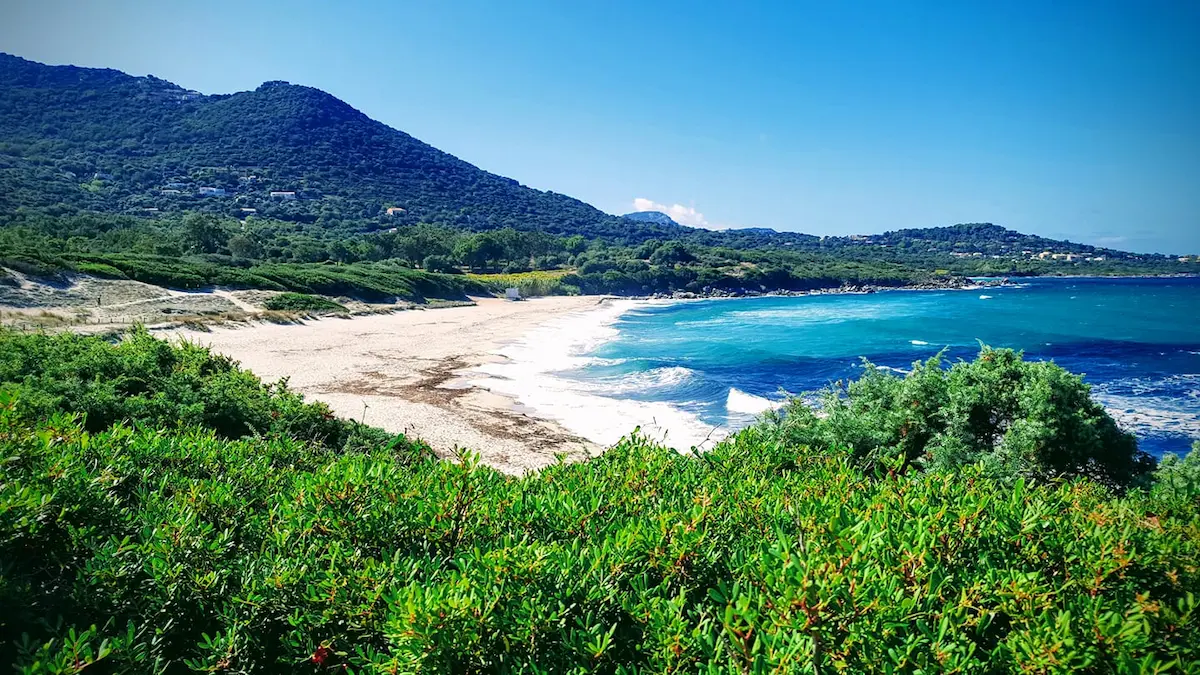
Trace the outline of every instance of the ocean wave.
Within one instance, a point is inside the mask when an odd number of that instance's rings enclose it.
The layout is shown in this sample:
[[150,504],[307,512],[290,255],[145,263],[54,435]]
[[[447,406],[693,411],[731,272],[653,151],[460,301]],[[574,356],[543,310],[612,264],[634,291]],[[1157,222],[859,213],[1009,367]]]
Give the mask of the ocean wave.
[[1162,433],[1178,434],[1193,438],[1200,437],[1200,413],[1183,405],[1177,400],[1166,397],[1118,396],[1100,394],[1093,396],[1109,413],[1123,429],[1141,436]]
[[731,311],[713,318],[678,322],[676,326],[702,327],[707,326],[767,324],[772,325],[810,325],[814,324],[829,325],[864,319],[876,319],[884,316],[895,318],[905,313],[901,307],[886,307],[880,302],[864,303],[854,306],[842,304],[835,305],[811,302],[812,303],[798,303],[790,306],[765,309],[755,309]]
[[[644,301],[617,301],[587,312],[570,315],[539,326],[517,341],[498,350],[507,361],[478,365],[468,374],[469,384],[503,394],[532,409],[540,416],[555,420],[569,431],[602,446],[614,444],[637,428],[645,435],[670,447],[685,450],[695,447],[706,449],[728,435],[726,429],[706,424],[697,415],[678,406],[662,402],[646,402],[601,395],[594,382],[586,383],[560,376],[564,372],[599,365],[613,365],[625,361],[618,359],[601,360],[586,355],[620,334],[614,324],[628,311],[651,304]],[[694,374],[684,367],[662,367],[622,377],[629,388],[617,394],[648,386],[667,386],[673,382],[680,383]]]
[[915,340],[910,340],[910,343],[915,346],[924,346],[929,345],[929,342],[913,339]]
[[984,294],[979,295],[979,299],[984,300],[993,298],[993,296]]
[[609,395],[658,390],[678,387],[685,384],[694,379],[696,371],[680,366],[669,366],[634,372],[610,378],[602,378],[591,381],[586,385],[589,389],[595,392]]
[[729,412],[745,414],[759,414],[782,406],[784,402],[773,401],[767,398],[750,394],[735,388],[730,388],[726,402],[726,408]]

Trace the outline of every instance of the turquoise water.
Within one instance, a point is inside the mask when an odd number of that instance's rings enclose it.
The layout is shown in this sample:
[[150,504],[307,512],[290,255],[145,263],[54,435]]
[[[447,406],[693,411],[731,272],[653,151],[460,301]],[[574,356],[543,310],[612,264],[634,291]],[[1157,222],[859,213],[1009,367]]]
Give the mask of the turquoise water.
[[[689,424],[728,431],[743,426],[787,392],[804,393],[861,373],[861,358],[901,371],[945,348],[950,359],[972,359],[981,343],[1024,350],[1027,358],[1050,359],[1086,378],[1095,396],[1152,454],[1186,451],[1192,439],[1200,439],[1200,279],[1033,279],[1013,287],[960,291],[897,291],[872,294],[696,301],[633,306],[614,321],[615,334],[586,350],[579,366],[556,376],[592,397],[618,399],[625,405],[639,403],[680,413],[672,425]],[[695,438],[700,430],[674,430],[675,439]]]

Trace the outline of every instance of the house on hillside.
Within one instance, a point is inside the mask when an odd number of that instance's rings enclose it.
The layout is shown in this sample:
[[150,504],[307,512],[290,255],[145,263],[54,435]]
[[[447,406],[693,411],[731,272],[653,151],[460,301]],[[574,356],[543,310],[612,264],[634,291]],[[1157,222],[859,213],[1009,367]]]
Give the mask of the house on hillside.
[[403,208],[399,207],[388,207],[385,213],[389,216],[395,216],[404,214],[407,211]]
[[199,196],[225,196],[226,192],[224,188],[212,187],[199,187]]
[[167,196],[180,195],[181,191],[177,189],[160,189],[160,194]]
[[271,191],[268,196],[273,199],[280,199],[286,201],[296,199],[296,193],[293,191]]

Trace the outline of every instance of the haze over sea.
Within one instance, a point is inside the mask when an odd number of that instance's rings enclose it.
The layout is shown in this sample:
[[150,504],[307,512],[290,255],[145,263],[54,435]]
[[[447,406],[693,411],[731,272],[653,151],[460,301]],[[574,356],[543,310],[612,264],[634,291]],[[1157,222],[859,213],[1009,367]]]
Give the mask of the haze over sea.
[[612,443],[638,425],[681,449],[704,443],[752,422],[756,416],[784,399],[784,391],[801,394],[862,373],[862,358],[900,373],[944,349],[948,361],[974,358],[980,343],[1023,350],[1029,359],[1050,359],[1085,378],[1097,400],[1154,455],[1186,451],[1200,429],[1200,278],[1035,278],[1011,286],[957,291],[892,291],[866,295],[832,295],[668,302],[617,302],[605,310],[552,323],[505,350],[511,361],[484,368],[503,379],[489,381],[489,387],[515,395],[522,403],[599,443]]

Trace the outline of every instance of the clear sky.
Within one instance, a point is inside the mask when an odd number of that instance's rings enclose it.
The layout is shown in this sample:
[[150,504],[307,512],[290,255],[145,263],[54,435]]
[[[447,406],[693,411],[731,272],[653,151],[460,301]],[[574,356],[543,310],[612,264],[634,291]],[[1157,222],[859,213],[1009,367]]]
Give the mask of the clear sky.
[[509,1],[477,2],[224,2],[4,0],[0,4],[0,50],[42,62],[116,68],[137,75],[152,74],[206,93],[232,93],[274,78],[319,87],[386,123],[491,171],[577,197],[615,214],[662,204],[684,222],[715,227],[761,226],[823,234],[866,233],[898,228],[988,221],[1028,232],[1141,251],[1200,253],[1200,2],[1181,0],[902,1],[740,2]]

